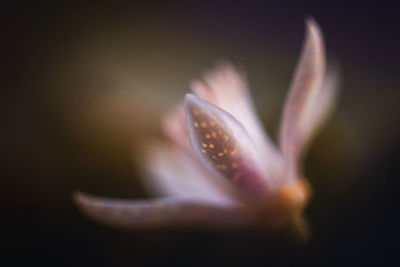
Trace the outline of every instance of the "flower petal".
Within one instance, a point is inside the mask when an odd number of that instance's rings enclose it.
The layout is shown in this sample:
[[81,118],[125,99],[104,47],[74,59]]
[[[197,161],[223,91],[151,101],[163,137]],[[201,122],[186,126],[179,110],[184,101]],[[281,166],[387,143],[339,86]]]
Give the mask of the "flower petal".
[[182,150],[188,154],[192,155],[191,149],[187,133],[185,122],[185,115],[183,105],[179,105],[173,109],[163,116],[162,123],[162,130],[165,136]]
[[265,167],[264,160],[259,153],[254,143],[238,120],[228,113],[216,106],[192,94],[186,94],[184,104],[186,116],[186,123],[192,148],[195,154],[207,169],[219,177],[223,177],[230,182],[241,192],[245,193],[246,196],[259,198],[267,193],[273,186],[273,178],[269,175],[268,171]]
[[320,89],[325,70],[325,57],[323,40],[322,35],[318,26],[314,20],[308,19],[306,23],[306,27],[307,31],[300,60],[296,69],[290,90],[287,97],[283,112],[280,131],[280,148],[285,158],[287,159],[290,171],[289,179],[294,179],[297,171],[298,159],[302,151],[303,133],[303,122],[306,118],[312,107],[312,103],[314,103]]
[[231,114],[240,122],[246,130],[248,134],[257,146],[259,152],[264,159],[270,170],[274,170],[279,163],[280,159],[280,154],[264,130],[255,110],[254,105],[250,97],[246,79],[243,73],[239,73],[230,63],[220,63],[215,70],[207,73],[204,78],[204,81],[194,81],[191,85],[192,90],[196,95],[209,102],[217,106]]
[[302,119],[301,130],[302,136],[300,140],[300,145],[304,150],[308,144],[310,140],[321,126],[327,119],[332,111],[336,101],[340,81],[339,72],[336,67],[328,67],[327,71],[320,89],[319,89],[317,97],[314,100],[314,102],[310,103],[310,107],[309,112],[305,114],[303,121]]
[[155,194],[160,196],[193,197],[210,201],[222,204],[231,204],[236,202],[232,193],[230,195],[225,183],[221,183],[211,174],[198,162],[196,158],[189,156],[178,147],[172,144],[164,144],[160,143],[154,145],[148,149],[144,164],[146,171],[143,181],[148,188]]
[[213,226],[235,226],[247,224],[252,220],[251,214],[241,206],[234,206],[220,205],[213,203],[205,202],[204,200],[177,198],[164,198],[153,200],[148,200],[134,201],[110,199],[97,197],[78,192],[74,194],[74,199],[81,211],[89,217],[98,222],[112,226],[126,228],[151,227],[174,225],[190,225],[197,224]]

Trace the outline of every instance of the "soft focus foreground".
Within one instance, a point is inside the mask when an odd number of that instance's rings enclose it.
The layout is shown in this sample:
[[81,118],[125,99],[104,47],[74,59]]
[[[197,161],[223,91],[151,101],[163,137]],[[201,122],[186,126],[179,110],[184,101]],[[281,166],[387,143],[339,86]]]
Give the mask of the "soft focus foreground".
[[[253,104],[245,77],[229,63],[220,63],[216,69],[207,73],[202,80],[197,80],[192,83],[193,94],[186,94],[184,101],[163,117],[163,127],[167,144],[161,145],[153,144],[140,154],[146,155],[143,164],[148,168],[142,179],[147,185],[152,180],[149,190],[155,192],[157,198],[153,201],[127,201],[92,197],[83,193],[74,193],[74,199],[83,212],[98,222],[121,227],[149,227],[176,224],[194,226],[201,224],[228,226],[235,225],[260,225],[265,229],[278,229],[287,224],[294,225],[304,237],[308,237],[302,213],[310,193],[309,185],[300,170],[301,158],[310,139],[328,117],[334,104],[338,88],[338,75],[331,70],[326,74],[325,51],[322,33],[315,21],[310,17],[306,22],[306,34],[300,58],[284,106],[280,127],[279,146],[275,146],[268,136],[260,123]],[[170,147],[165,154],[165,147]],[[180,163],[181,157],[185,162]]]
[[[16,263],[51,265],[61,261],[68,265],[126,266],[143,265],[189,264],[198,266],[248,263],[255,265],[302,263],[382,262],[390,258],[397,224],[394,216],[397,182],[396,156],[399,147],[398,88],[395,83],[398,67],[399,26],[395,6],[387,5],[337,3],[333,5],[315,3],[311,5],[287,3],[277,5],[257,3],[224,4],[175,2],[162,4],[130,5],[57,5],[34,4],[4,8],[3,27],[5,78],[3,82],[2,124],[3,170],[1,192],[5,228],[9,234],[5,236],[6,254]],[[160,130],[159,117],[189,90],[187,83],[214,64],[215,60],[222,56],[246,71],[257,110],[263,124],[275,142],[279,126],[279,116],[301,45],[304,17],[309,14],[315,16],[324,31],[329,59],[339,59],[344,79],[337,111],[313,142],[304,165],[304,173],[314,188],[310,205],[304,210],[313,233],[308,244],[300,247],[283,233],[271,235],[251,229],[218,231],[169,227],[152,230],[124,232],[97,225],[82,216],[71,202],[71,192],[78,190],[106,197],[140,199],[149,197],[141,183],[142,171],[139,162],[145,157],[139,153]]]

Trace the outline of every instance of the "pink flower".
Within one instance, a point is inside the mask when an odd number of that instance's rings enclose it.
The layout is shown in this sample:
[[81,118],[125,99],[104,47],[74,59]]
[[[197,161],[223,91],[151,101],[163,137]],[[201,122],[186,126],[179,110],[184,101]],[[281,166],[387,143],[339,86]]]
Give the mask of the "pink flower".
[[135,200],[129,201],[100,198],[77,192],[74,196],[76,202],[83,212],[97,221],[111,225],[123,227],[147,227],[172,224],[194,224],[228,226],[259,224],[275,228],[293,221],[300,229],[305,230],[301,214],[309,198],[310,186],[302,176],[299,168],[301,156],[312,135],[325,119],[330,111],[336,89],[336,76],[334,72],[325,72],[325,57],[323,41],[319,27],[312,19],[308,19],[306,25],[307,31],[303,49],[283,111],[279,136],[279,147],[275,146],[264,131],[256,114],[249,93],[244,76],[228,63],[220,64],[214,71],[207,73],[202,81],[196,81],[191,84],[192,93],[185,96],[184,102],[163,118],[163,131],[168,141],[155,145],[149,149],[146,165],[149,174],[145,179],[146,184],[159,197],[149,200]]

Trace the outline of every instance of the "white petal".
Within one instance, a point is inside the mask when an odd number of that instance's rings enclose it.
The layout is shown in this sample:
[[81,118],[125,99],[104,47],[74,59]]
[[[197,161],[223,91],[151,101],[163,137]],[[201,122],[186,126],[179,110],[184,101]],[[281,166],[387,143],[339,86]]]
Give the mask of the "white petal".
[[274,181],[264,163],[264,160],[252,140],[238,120],[228,113],[216,106],[192,94],[186,94],[184,104],[189,138],[193,151],[203,165],[211,172],[231,182],[239,191],[252,198],[258,198],[267,194],[274,188]]
[[195,198],[204,199],[218,203],[232,203],[236,202],[229,194],[228,188],[225,188],[223,183],[216,180],[214,176],[207,171],[200,163],[196,162],[197,159],[189,156],[178,147],[171,144],[154,144],[148,151],[144,165],[146,169],[146,175],[143,181],[150,191],[157,195]]
[[246,130],[248,134],[257,146],[257,148],[272,172],[280,162],[280,156],[278,151],[264,130],[255,110],[254,105],[249,94],[246,80],[243,74],[239,73],[231,64],[223,63],[217,66],[216,70],[206,74],[203,81],[194,81],[191,85],[192,91],[201,98],[217,106],[231,114],[241,123]]
[[312,19],[308,19],[306,25],[307,32],[301,55],[284,107],[280,131],[280,147],[283,154],[288,163],[288,169],[290,170],[289,179],[295,179],[297,174],[298,164],[298,160],[302,150],[302,142],[303,135],[302,130],[302,126],[304,119],[309,112],[310,107],[317,97],[325,71],[325,55],[322,34],[317,24]]
[[81,193],[74,193],[74,199],[83,213],[98,222],[116,227],[132,228],[155,227],[173,225],[188,225],[227,226],[235,226],[249,224],[252,220],[252,215],[242,206],[223,205],[207,202],[203,200],[195,199],[165,198],[150,200],[132,201],[111,199],[96,197]]

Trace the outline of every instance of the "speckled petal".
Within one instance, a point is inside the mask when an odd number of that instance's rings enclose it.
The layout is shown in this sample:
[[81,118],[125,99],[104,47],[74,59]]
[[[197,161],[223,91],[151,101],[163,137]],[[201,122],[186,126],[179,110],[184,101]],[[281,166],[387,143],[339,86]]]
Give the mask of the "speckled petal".
[[145,161],[141,165],[145,167],[146,174],[143,182],[152,193],[159,196],[164,196],[187,197],[201,199],[221,204],[234,204],[236,201],[226,187],[226,183],[219,181],[202,166],[195,157],[189,156],[178,147],[172,144],[164,143],[156,143],[151,147],[149,147],[144,157]]
[[222,177],[229,181],[235,188],[249,197],[259,197],[266,194],[272,189],[273,181],[269,175],[262,158],[255,145],[239,121],[231,115],[218,107],[192,94],[187,94],[184,102],[186,117],[186,123],[192,148],[195,154],[206,168],[219,177]]
[[244,73],[240,72],[229,63],[225,62],[220,62],[214,70],[208,72],[204,75],[203,80],[196,80],[191,83],[191,88],[194,93],[201,98],[221,108],[236,118],[243,126],[250,137],[257,146],[260,154],[265,160],[265,164],[271,172],[276,171],[277,173],[281,162],[281,155],[264,130],[256,111],[248,89],[246,78]]

